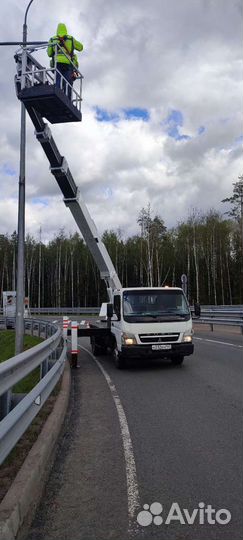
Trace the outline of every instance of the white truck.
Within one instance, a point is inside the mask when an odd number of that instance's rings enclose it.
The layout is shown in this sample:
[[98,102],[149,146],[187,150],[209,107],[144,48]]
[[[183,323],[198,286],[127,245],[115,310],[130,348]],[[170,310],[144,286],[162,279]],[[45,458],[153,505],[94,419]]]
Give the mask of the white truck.
[[82,98],[71,88],[72,96],[71,100],[55,85],[56,75],[56,66],[52,69],[46,69],[37,62],[32,54],[33,46],[29,51],[27,46],[23,62],[23,51],[15,54],[17,65],[16,88],[18,97],[24,104],[35,127],[35,134],[45,153],[50,163],[50,171],[54,176],[64,196],[64,203],[70,210],[99,269],[101,278],[105,281],[110,302],[104,305],[106,322],[98,324],[92,323],[89,328],[80,330],[78,335],[89,335],[91,339],[92,350],[95,355],[102,354],[108,351],[112,352],[117,367],[123,367],[126,359],[132,357],[143,358],[170,357],[173,363],[181,364],[185,355],[193,354],[192,333],[192,318],[186,298],[181,288],[153,287],[145,288],[137,287],[123,288],[106,248],[99,236],[95,225],[84,202],[80,197],[75,183],[66,160],[59,152],[48,124],[43,121],[43,117],[47,118],[51,123],[56,123],[82,120],[81,112],[77,108],[77,104],[81,103]]
[[[106,304],[110,321],[107,333],[91,335],[91,341],[92,351],[94,355],[104,354],[108,351],[112,353],[115,363],[118,368],[124,367],[128,358],[170,358],[173,364],[182,364],[184,357],[193,353],[192,332],[192,321],[191,314],[187,300],[181,288],[171,287],[151,288],[133,287],[116,289],[113,292],[113,304]],[[90,327],[98,328],[99,324],[95,323]]]

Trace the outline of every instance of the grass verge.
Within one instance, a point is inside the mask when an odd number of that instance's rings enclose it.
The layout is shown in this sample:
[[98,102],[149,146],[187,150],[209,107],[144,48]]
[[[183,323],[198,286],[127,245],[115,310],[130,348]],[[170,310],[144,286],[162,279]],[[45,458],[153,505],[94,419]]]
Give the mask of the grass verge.
[[[15,330],[2,330],[0,333],[0,362],[7,360],[15,355]],[[40,343],[42,339],[36,336],[24,335],[24,350],[27,350],[36,345]]]

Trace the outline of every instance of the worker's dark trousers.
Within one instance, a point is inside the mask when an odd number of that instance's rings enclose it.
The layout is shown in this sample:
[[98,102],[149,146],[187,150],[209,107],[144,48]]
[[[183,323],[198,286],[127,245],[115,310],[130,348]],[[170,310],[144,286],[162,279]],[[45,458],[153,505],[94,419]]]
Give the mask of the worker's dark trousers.
[[[56,65],[57,69],[56,76],[56,85],[59,87],[63,89],[63,90],[69,98],[70,99],[71,99],[72,91],[71,86],[72,88],[73,82],[73,78],[72,73],[73,75],[73,69],[72,65],[63,63],[57,63]],[[65,80],[61,78],[61,74],[66,79],[69,84],[70,85],[66,85]]]

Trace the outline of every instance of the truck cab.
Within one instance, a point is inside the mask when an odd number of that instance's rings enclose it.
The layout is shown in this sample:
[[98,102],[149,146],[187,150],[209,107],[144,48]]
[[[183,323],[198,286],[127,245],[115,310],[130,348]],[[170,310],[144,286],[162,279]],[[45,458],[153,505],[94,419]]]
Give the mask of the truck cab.
[[133,287],[114,290],[113,303],[113,314],[110,327],[113,341],[113,354],[116,365],[120,368],[124,366],[126,359],[131,358],[170,358],[173,364],[181,364],[185,356],[193,353],[192,333],[193,335],[191,314],[187,300],[182,289],[175,287],[168,287],[154,288],[150,287],[142,288]]

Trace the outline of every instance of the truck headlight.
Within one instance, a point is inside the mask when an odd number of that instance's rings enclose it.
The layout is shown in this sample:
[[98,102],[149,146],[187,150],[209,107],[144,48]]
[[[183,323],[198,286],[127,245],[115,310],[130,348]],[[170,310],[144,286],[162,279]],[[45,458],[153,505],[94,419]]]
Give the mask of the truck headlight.
[[184,342],[191,343],[192,341],[192,331],[188,332],[186,332],[183,334],[183,338],[182,341]]
[[132,334],[128,333],[122,333],[121,340],[122,344],[125,345],[136,345],[137,343],[136,337]]

